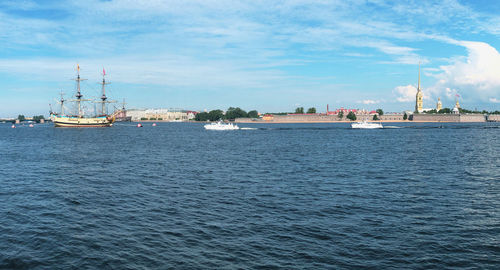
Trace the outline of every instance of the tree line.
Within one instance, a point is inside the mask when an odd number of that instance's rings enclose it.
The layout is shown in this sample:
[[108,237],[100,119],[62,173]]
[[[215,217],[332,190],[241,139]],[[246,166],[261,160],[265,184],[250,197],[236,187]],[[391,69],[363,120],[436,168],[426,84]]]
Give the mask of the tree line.
[[195,115],[195,121],[208,121],[229,120],[233,120],[237,118],[258,118],[259,116],[257,110],[252,110],[248,112],[238,107],[229,107],[225,113],[221,109],[212,110],[208,112],[201,112]]
[[[461,113],[480,114],[500,114],[500,111],[496,110],[497,111],[489,111],[491,112],[484,110],[480,111],[476,110],[470,110],[462,108],[459,108],[459,112]],[[423,113],[430,114],[448,114],[452,113],[452,109],[448,108],[443,108],[438,111],[435,109],[423,112]]]
[[[37,123],[41,123],[39,122],[43,119],[44,121],[45,119],[43,115],[39,115],[37,116],[33,116],[32,119],[34,121]],[[19,122],[21,122],[26,121],[26,117],[23,115],[18,115],[17,120],[19,120]],[[12,121],[15,122],[15,121],[16,120]]]
[[[304,107],[298,107],[297,109],[296,107],[295,114],[304,114]],[[308,114],[312,114],[316,113],[316,108],[314,107],[312,107],[308,109],[306,113]]]

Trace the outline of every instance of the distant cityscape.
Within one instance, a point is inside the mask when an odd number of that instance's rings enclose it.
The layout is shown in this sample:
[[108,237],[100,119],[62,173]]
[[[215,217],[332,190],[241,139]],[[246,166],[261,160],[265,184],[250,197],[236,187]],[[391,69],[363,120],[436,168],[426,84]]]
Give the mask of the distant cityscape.
[[[439,97],[434,108],[424,108],[423,93],[420,83],[420,68],[419,66],[417,90],[415,98],[415,110],[411,111],[384,113],[383,109],[371,110],[348,108],[341,107],[331,111],[327,103],[325,113],[318,113],[314,106],[306,110],[302,107],[297,107],[294,112],[266,113],[260,113],[255,110],[247,112],[238,107],[231,107],[224,111],[219,109],[204,112],[174,108],[140,109],[126,109],[124,101],[122,109],[117,109],[113,115],[118,122],[129,121],[152,121],[175,122],[198,121],[215,121],[222,120],[239,122],[268,123],[317,122],[369,121],[381,121],[394,122],[405,121],[428,122],[500,122],[500,111],[485,111],[469,110],[461,108],[458,94],[455,95],[455,103],[453,108],[444,108]],[[20,123],[25,121],[31,123],[43,123],[53,117],[51,111],[51,117],[47,119],[42,115],[30,117],[20,115],[16,118],[0,118],[0,122]],[[65,100],[61,96],[61,112],[64,108],[63,104]],[[105,106],[101,109],[104,113]]]

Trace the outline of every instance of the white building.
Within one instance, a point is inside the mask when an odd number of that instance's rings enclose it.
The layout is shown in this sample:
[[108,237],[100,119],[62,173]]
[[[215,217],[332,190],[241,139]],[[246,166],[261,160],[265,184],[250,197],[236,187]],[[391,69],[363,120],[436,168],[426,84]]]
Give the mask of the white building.
[[194,118],[195,112],[176,109],[167,109],[161,108],[159,109],[135,109],[127,110],[126,115],[130,116],[132,121],[148,120],[163,121],[186,121]]

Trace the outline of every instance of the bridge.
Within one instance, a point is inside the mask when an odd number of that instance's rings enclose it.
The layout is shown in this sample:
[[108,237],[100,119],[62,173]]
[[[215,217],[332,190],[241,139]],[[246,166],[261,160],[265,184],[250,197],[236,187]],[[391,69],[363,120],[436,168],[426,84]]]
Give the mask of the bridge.
[[14,122],[18,119],[16,118],[0,118],[0,123],[7,122]]

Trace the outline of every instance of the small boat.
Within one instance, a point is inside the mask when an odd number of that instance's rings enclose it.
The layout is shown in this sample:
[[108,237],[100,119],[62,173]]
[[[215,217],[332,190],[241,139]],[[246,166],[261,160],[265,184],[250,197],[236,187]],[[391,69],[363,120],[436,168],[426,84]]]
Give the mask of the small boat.
[[364,121],[360,122],[352,123],[351,126],[354,129],[372,129],[383,128],[383,127],[381,123],[376,123]]
[[204,128],[208,130],[237,130],[240,128],[236,125],[231,123],[225,123],[222,121],[217,121],[219,122],[204,125]]

